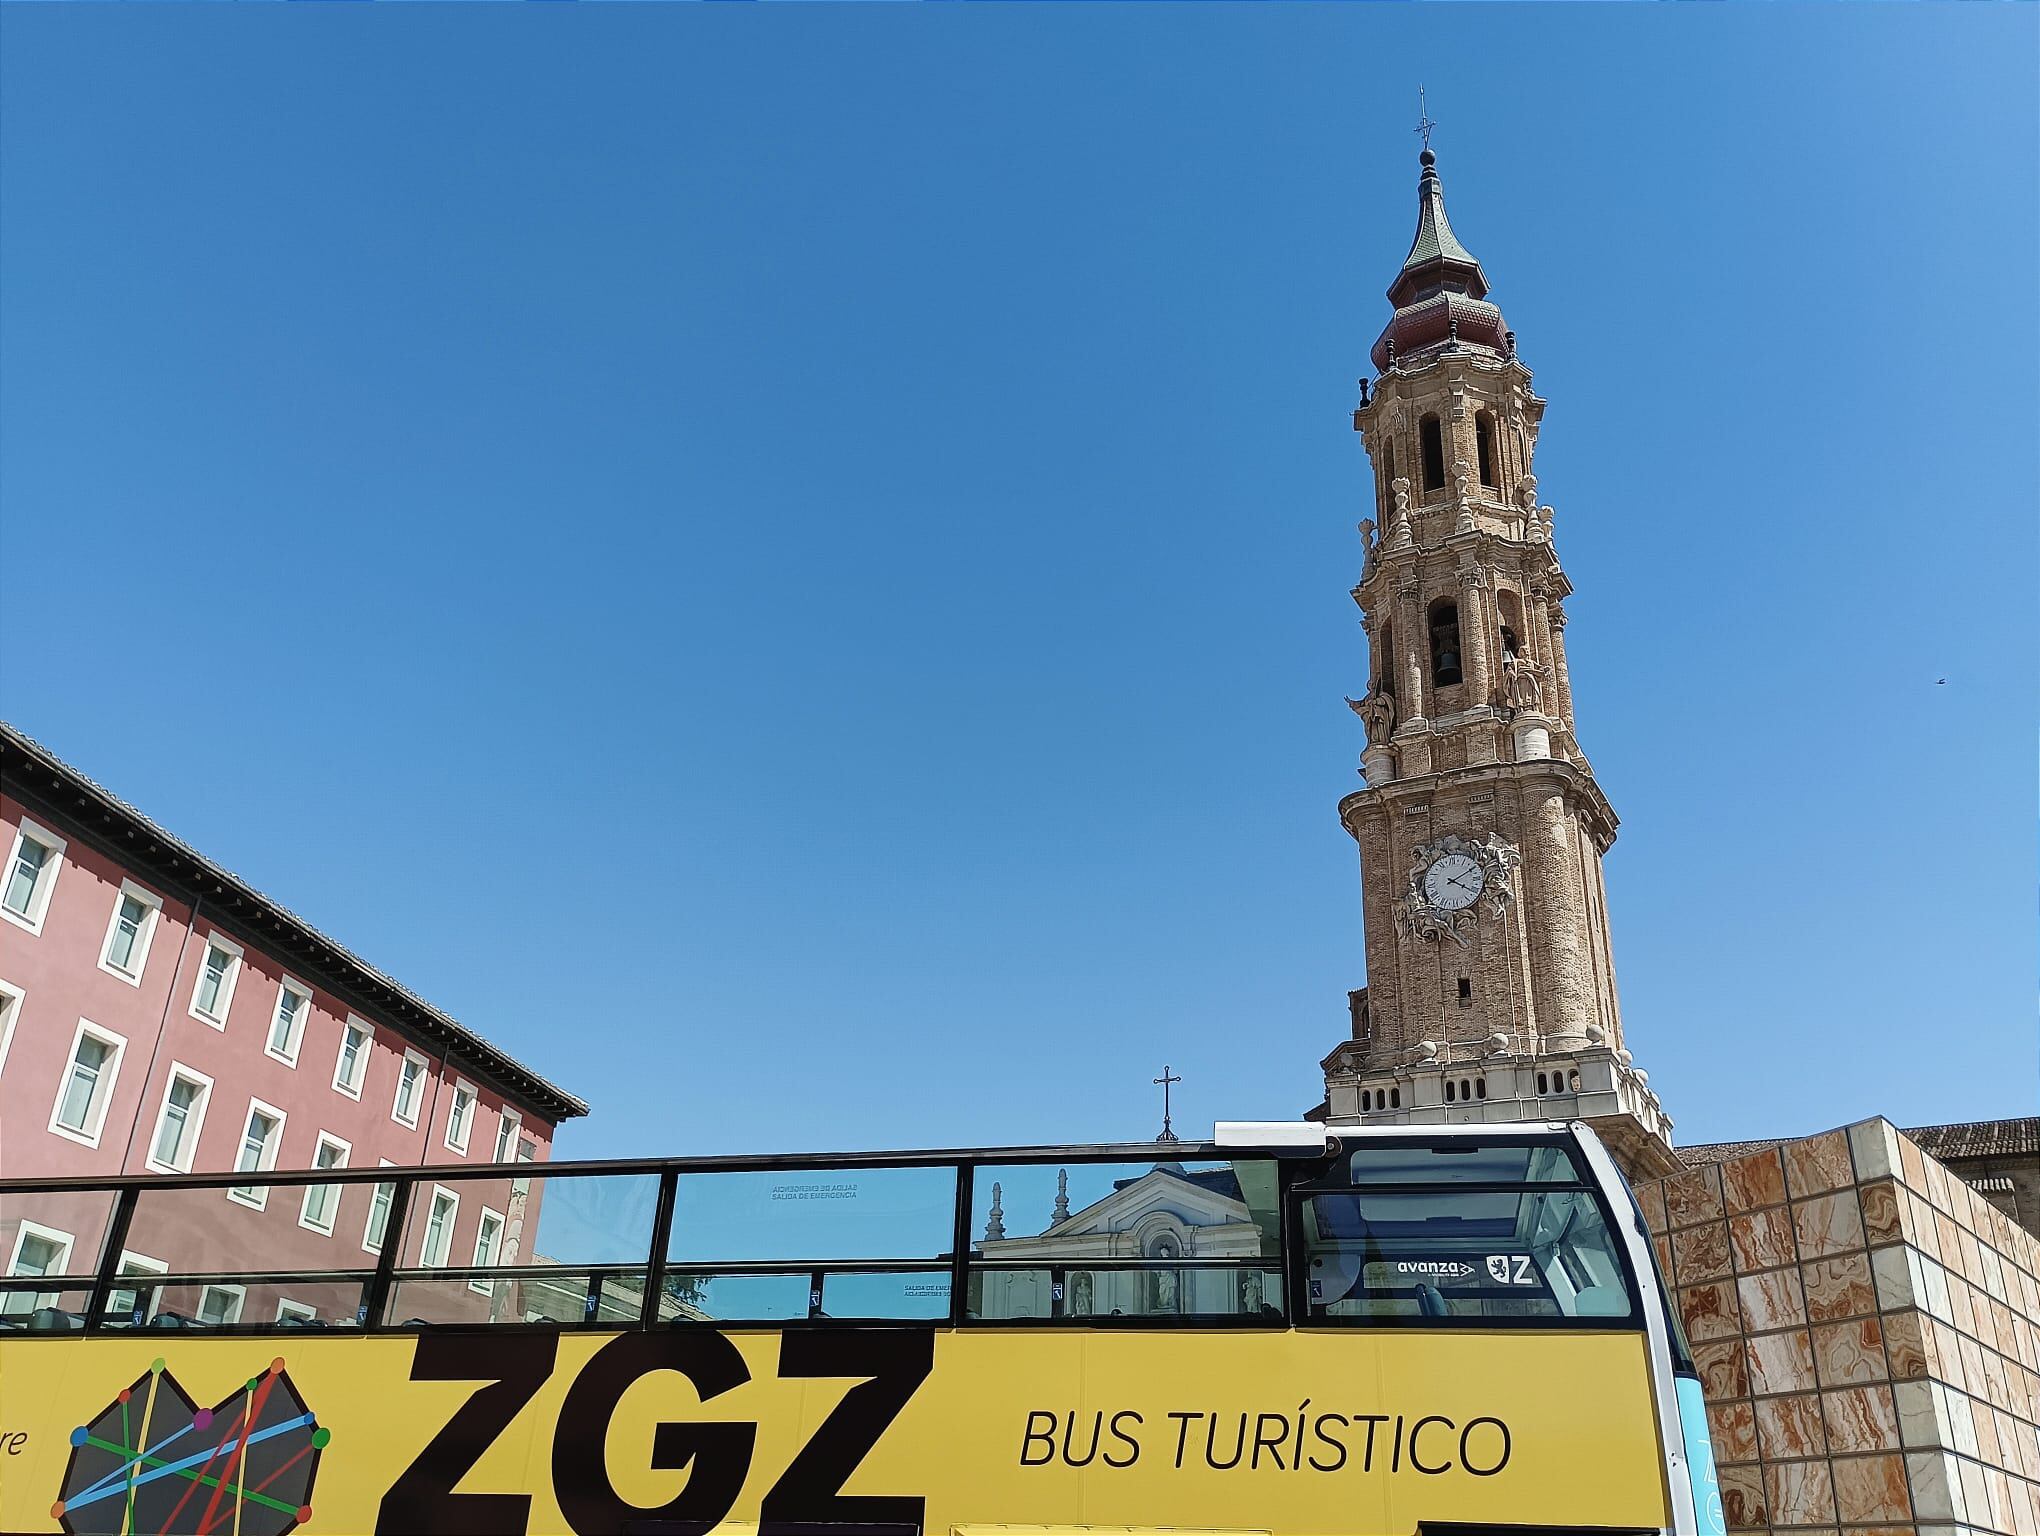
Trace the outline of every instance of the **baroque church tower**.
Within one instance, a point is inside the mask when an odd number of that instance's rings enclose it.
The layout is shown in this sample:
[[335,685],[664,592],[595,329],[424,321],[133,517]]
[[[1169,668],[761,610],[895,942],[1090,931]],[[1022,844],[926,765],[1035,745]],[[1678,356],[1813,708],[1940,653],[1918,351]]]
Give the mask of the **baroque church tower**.
[[1369,642],[1370,680],[1364,698],[1347,701],[1365,723],[1364,787],[1340,802],[1341,820],[1360,848],[1368,987],[1352,995],[1352,1035],[1324,1060],[1328,1117],[1334,1124],[1488,1123],[1586,1118],[1636,1178],[1672,1171],[1671,1123],[1623,1043],[1601,866],[1619,824],[1578,743],[1564,642],[1569,584],[1554,549],[1552,508],[1539,504],[1533,461],[1543,409],[1479,263],[1453,234],[1431,150],[1423,150],[1416,239],[1387,294],[1395,310],[1371,354],[1377,375],[1353,417],[1373,466],[1377,515],[1362,522],[1364,570],[1354,591]]

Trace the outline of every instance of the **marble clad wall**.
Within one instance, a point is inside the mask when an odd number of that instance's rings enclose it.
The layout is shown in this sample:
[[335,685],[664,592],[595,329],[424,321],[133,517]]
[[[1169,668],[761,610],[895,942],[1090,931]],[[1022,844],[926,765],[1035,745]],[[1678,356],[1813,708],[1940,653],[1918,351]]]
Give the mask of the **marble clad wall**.
[[1647,1183],[1637,1192],[1703,1378],[1729,1529],[1857,1536],[2040,1536],[2040,1242],[1878,1118]]

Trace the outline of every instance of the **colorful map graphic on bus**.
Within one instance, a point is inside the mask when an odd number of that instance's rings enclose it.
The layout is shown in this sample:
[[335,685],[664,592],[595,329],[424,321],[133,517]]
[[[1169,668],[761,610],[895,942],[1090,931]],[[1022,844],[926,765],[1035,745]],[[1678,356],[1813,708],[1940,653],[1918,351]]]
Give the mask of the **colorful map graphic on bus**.
[[53,1516],[71,1536],[281,1536],[309,1520],[312,1486],[330,1432],[320,1426],[278,1359],[210,1409],[198,1407],[161,1360],[70,1436],[73,1449]]

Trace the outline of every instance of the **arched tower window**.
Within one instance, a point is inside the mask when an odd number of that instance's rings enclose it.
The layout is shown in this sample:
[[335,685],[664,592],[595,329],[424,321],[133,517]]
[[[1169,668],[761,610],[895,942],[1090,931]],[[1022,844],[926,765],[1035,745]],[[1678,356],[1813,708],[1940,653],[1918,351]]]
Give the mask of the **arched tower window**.
[[1478,471],[1480,483],[1488,487],[1496,487],[1496,451],[1495,422],[1493,417],[1487,410],[1476,414]]
[[1427,491],[1442,489],[1445,484],[1445,463],[1441,424],[1436,414],[1423,416],[1420,425],[1420,434],[1423,470],[1423,488]]
[[1447,1102],[1454,1102],[1456,1095],[1456,1085],[1453,1080],[1447,1079],[1444,1085],[1445,1092],[1444,1096]]
[[1364,1089],[1361,1095],[1361,1107],[1364,1113],[1372,1110],[1372,1093]]
[[1434,685],[1442,687],[1462,683],[1462,668],[1457,605],[1451,598],[1441,598],[1431,605],[1428,616]]
[[1395,1108],[1400,1108],[1400,1091],[1399,1087],[1394,1087],[1389,1090],[1390,1103],[1390,1107]]
[[1396,694],[1394,658],[1394,646],[1392,622],[1384,620],[1376,631],[1379,651],[1379,666],[1377,670],[1376,688],[1381,693],[1392,697]]
[[1393,483],[1397,477],[1395,443],[1391,437],[1384,442],[1381,461],[1381,471],[1378,482],[1378,501],[1384,525],[1393,511],[1394,504]]

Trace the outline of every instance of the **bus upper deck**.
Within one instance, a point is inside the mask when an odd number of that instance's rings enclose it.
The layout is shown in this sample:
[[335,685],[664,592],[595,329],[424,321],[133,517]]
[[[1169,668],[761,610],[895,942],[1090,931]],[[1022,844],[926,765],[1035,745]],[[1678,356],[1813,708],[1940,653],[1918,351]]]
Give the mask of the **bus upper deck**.
[[[1225,1128],[1214,1142],[152,1177],[0,1183],[0,1431],[43,1420],[46,1530],[171,1530],[225,1486],[260,1516],[256,1468],[288,1484],[346,1439],[369,1483],[290,1508],[291,1529],[699,1530],[754,1517],[759,1529],[950,1530],[981,1523],[1396,1533],[1443,1524],[1708,1530],[1688,1480],[1694,1406],[1679,1403],[1684,1352],[1626,1188],[1590,1131],[1558,1126],[1360,1130]],[[184,1375],[214,1360],[263,1366],[242,1387],[238,1468],[198,1474],[145,1447],[129,1406],[144,1399],[189,1437],[208,1388]],[[579,1462],[562,1450],[597,1409],[606,1428]],[[528,1487],[544,1455],[511,1447],[552,1439],[549,1487]],[[16,1524],[20,1469],[0,1494],[0,1528]],[[207,1499],[173,1504],[210,1474]]]

